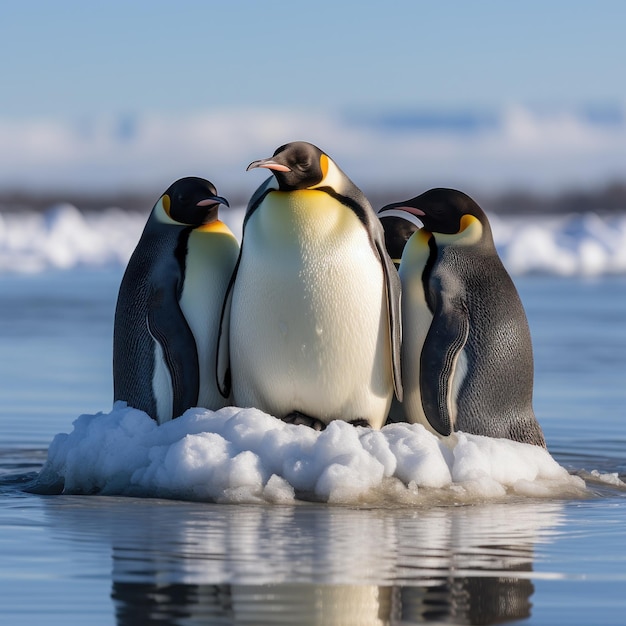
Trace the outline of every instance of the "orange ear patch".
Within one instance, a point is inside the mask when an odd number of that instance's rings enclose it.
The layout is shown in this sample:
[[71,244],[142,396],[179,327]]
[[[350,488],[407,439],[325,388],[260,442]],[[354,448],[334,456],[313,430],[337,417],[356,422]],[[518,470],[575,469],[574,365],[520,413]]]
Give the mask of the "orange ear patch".
[[328,172],[329,166],[329,161],[328,157],[324,154],[322,154],[320,158],[320,166],[322,173],[322,180],[325,178]]
[[162,205],[167,215],[167,216],[171,218],[170,212],[171,202],[170,197],[166,194],[164,194],[161,199]]
[[462,215],[460,222],[460,226],[459,233],[463,232],[469,227],[480,221],[477,218],[469,214]]

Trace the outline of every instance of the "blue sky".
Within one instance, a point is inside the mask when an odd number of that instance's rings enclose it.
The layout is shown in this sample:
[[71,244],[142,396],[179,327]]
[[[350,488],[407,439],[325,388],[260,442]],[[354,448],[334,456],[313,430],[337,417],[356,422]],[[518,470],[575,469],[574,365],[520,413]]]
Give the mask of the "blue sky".
[[[564,186],[579,182],[587,186],[626,175],[626,45],[623,32],[626,21],[626,3],[620,0],[432,1],[411,0],[286,2],[281,0],[151,1],[4,0],[0,5],[0,145],[0,187],[49,186],[146,186],[180,175],[209,173],[235,181],[248,161],[269,155],[277,145],[295,139],[308,139],[329,152],[356,178],[389,182],[419,173],[420,184]],[[399,128],[393,115],[405,116]],[[463,127],[469,114],[469,135]]]
[[152,111],[185,112],[214,106],[311,107],[359,109],[429,107],[496,106],[513,102],[543,105],[626,102],[624,26],[626,22],[626,3],[618,0],[521,2],[444,0],[440,2],[409,0],[373,2],[251,0],[102,2],[5,0],[0,7],[0,58],[3,87],[0,116],[82,115]]

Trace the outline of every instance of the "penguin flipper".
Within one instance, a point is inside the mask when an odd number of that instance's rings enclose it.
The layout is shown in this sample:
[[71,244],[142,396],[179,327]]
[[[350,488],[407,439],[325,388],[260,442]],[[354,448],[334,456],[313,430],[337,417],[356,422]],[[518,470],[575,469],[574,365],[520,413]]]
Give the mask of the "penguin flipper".
[[[248,220],[260,205],[267,194],[278,189],[277,181],[274,176],[270,176],[257,188],[249,200],[244,218],[242,231],[245,235],[245,230]],[[242,244],[243,242],[243,234],[242,236]]]
[[191,330],[179,306],[174,294],[168,299],[163,289],[156,289],[151,295],[151,300],[147,316],[148,329],[152,337],[160,346],[171,378],[173,395],[172,410],[172,418],[178,417],[188,409],[197,405],[199,390],[199,368],[196,344]]
[[386,251],[384,244],[384,239],[375,238],[375,243],[383,270],[386,291],[387,305],[389,316],[389,326],[392,354],[392,365],[394,388],[396,397],[401,403],[403,396],[403,389],[401,373],[401,349],[402,333],[401,302],[401,284],[400,279],[394,264]]
[[450,435],[454,429],[454,422],[456,418],[454,405],[457,399],[450,397],[455,388],[454,381],[458,359],[467,341],[470,326],[469,321],[469,312],[465,301],[459,298],[448,298],[444,296],[438,304],[434,316],[422,349],[420,365],[420,387],[423,409],[431,427],[444,436]]
[[217,387],[220,393],[224,398],[228,398],[232,391],[230,364],[230,342],[229,338],[230,328],[230,315],[233,291],[234,285],[238,270],[241,256],[241,247],[240,254],[235,266],[225,295],[220,321],[217,341],[216,360],[216,379]]

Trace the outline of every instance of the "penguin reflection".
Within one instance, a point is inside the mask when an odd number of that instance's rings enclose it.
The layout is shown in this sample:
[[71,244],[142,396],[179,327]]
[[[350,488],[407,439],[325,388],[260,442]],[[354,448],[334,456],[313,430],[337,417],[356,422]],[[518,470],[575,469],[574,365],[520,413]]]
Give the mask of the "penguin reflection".
[[118,626],[128,626],[160,624],[258,624],[264,626],[272,624],[297,624],[301,626],[344,626],[351,623],[360,626],[381,626],[401,623],[405,625],[429,623],[474,624],[487,625],[528,618],[531,613],[530,597],[535,589],[531,581],[514,577],[472,577],[439,581],[435,579],[422,586],[329,585],[308,583],[259,585],[225,584],[204,585],[198,584],[114,583],[112,592]]
[[190,524],[187,533],[173,538],[172,553],[163,544],[159,523],[152,534],[135,530],[133,537],[113,537],[113,594],[118,626],[165,623],[272,624],[360,625],[437,623],[492,624],[527,618],[531,614],[533,543],[545,528],[556,522],[552,505],[540,508],[500,505],[450,511],[443,509],[417,515],[412,511],[389,514],[356,510],[338,511],[323,507],[292,507],[281,511],[251,507],[229,507],[231,511],[212,509],[214,519]]

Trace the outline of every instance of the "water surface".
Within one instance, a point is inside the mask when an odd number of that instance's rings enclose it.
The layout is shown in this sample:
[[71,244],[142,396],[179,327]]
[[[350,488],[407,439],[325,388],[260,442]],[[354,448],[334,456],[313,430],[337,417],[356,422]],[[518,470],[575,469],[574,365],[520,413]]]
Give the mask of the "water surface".
[[[626,278],[588,280],[529,277],[515,279],[531,323],[536,363],[535,407],[554,458],[571,472],[580,473],[588,480],[588,497],[569,500],[514,498],[465,506],[413,507],[388,506],[346,507],[306,503],[294,505],[222,505],[164,500],[94,496],[43,496],[26,493],[23,488],[44,463],[47,448],[55,434],[70,431],[77,415],[111,410],[111,320],[121,271],[69,271],[22,277],[0,275],[0,605],[2,624],[304,624],[408,624],[421,623],[626,624],[626,492],[606,482],[612,473],[626,475]],[[591,471],[601,472],[605,482],[594,480]]]

